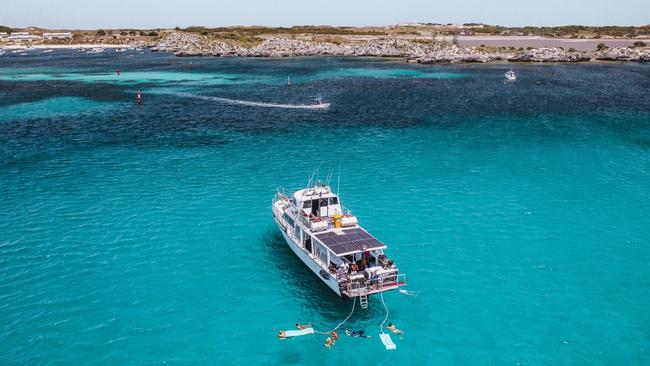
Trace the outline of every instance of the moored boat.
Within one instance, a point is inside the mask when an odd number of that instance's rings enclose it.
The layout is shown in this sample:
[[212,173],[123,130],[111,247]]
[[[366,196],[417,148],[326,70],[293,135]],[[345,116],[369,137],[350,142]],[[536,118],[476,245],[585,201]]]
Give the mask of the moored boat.
[[290,197],[283,189],[277,193],[272,202],[272,214],[285,240],[294,253],[299,257],[312,272],[338,295],[351,298],[359,296],[361,307],[367,307],[367,296],[396,289],[406,284],[405,275],[400,273],[394,262],[385,255],[386,245],[379,241],[358,224],[357,218],[341,204],[338,195],[331,191],[330,186],[320,184],[296,191]]

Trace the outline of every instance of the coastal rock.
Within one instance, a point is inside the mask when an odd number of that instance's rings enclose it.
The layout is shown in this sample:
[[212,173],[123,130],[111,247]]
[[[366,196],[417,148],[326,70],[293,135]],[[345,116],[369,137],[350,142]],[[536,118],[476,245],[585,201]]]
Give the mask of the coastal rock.
[[622,61],[645,62],[650,62],[650,48],[635,48],[617,47],[612,48],[608,48],[598,51],[594,55],[594,59],[604,61]]
[[[577,62],[588,61],[592,59],[589,54],[572,50],[568,51],[558,47],[552,48],[539,48],[516,52],[497,50],[488,51],[481,48],[469,47],[460,47],[451,43],[387,38],[374,38],[361,43],[340,45],[326,42],[319,42],[278,37],[265,39],[253,47],[245,47],[194,33],[184,32],[172,32],[152,46],[152,51],[169,52],[181,57],[200,56],[280,57],[305,56],[360,56],[383,57],[404,57],[408,62],[427,63],[482,63],[503,60],[511,62]],[[617,61],[631,61],[646,62],[650,61],[650,48],[630,48],[616,47],[597,51],[593,56],[596,60]]]
[[416,59],[418,63],[426,64],[437,63],[484,63],[503,59],[508,56],[498,53],[492,53],[477,49],[473,47],[459,47],[453,44],[441,47]]
[[561,48],[540,48],[517,52],[516,54],[508,58],[508,62],[579,62],[588,61],[592,58],[585,53],[577,52],[572,52],[566,51]]

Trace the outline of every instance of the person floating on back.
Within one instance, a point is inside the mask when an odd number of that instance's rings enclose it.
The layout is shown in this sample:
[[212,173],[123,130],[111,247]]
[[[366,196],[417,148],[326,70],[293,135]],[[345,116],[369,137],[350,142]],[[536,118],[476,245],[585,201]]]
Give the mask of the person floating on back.
[[313,327],[310,325],[312,324],[302,325],[301,325],[298,321],[295,326],[296,326],[297,329],[302,330],[309,328]]

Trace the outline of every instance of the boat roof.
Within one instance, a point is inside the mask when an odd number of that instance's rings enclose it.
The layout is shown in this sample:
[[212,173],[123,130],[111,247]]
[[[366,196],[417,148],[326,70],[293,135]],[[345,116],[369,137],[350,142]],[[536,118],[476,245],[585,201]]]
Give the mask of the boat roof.
[[308,188],[296,191],[294,195],[296,202],[299,202],[307,200],[322,198],[336,197],[336,195],[332,193],[329,186],[317,186],[319,187]]
[[314,235],[318,241],[319,241],[337,256],[340,256],[367,251],[386,248],[386,246],[363,229],[361,228],[354,228],[350,229],[338,229]]

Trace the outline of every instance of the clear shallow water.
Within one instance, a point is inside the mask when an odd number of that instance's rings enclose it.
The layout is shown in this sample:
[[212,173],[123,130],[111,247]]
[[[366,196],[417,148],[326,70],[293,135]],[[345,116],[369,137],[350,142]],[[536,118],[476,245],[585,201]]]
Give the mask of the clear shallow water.
[[[159,54],[82,56],[55,51],[50,56],[0,57],[0,184],[0,364],[186,364],[222,362],[240,364],[340,364],[390,362],[396,364],[649,364],[650,238],[650,68],[646,65],[542,65],[517,67],[519,81],[504,85],[503,74],[509,65],[473,66],[421,66],[374,59],[181,59]],[[331,351],[324,348],[322,335],[278,342],[276,332],[297,322],[312,322],[324,330],[346,317],[352,303],[334,297],[287,249],[271,220],[269,203],[277,185],[298,189],[314,166],[336,167],[341,160],[343,200],[371,232],[389,245],[389,252],[407,275],[411,294],[391,293],[386,296],[391,318],[406,334],[395,352],[384,352],[376,328],[385,315],[377,298],[351,318],[353,328],[363,328],[374,337],[367,340],[342,338]],[[264,108],[173,96],[173,92],[284,104],[303,104],[320,95],[333,106],[327,111]],[[129,82],[91,77],[120,68],[124,75],[142,75]],[[4,76],[28,73],[51,75],[34,81]],[[135,88],[143,90],[144,106],[135,106]],[[237,83],[216,84],[207,81],[233,77]],[[57,81],[52,75],[63,73],[76,76]],[[288,74],[294,83],[290,90],[285,85]]]

